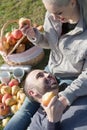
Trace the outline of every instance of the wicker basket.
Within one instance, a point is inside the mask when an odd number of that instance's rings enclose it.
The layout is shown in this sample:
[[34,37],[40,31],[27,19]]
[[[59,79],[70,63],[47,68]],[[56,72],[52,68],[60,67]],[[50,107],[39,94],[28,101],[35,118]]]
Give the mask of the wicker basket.
[[[19,40],[17,42],[13,48],[11,49],[13,50],[7,51],[4,47],[3,40],[2,40],[5,34],[4,35],[6,28],[7,30],[8,25],[15,23],[19,24],[18,23],[18,20],[11,20],[4,24],[1,30],[1,42],[4,49],[3,51],[0,51],[0,53],[6,63],[10,65],[24,65],[28,64],[33,66],[40,62],[43,58],[44,57],[44,53],[43,49],[33,45],[28,39],[27,40],[25,36],[24,36]],[[27,42],[28,44],[28,41],[30,45],[31,43],[31,48],[28,49],[23,52],[19,53],[13,53],[15,50],[22,42]]]

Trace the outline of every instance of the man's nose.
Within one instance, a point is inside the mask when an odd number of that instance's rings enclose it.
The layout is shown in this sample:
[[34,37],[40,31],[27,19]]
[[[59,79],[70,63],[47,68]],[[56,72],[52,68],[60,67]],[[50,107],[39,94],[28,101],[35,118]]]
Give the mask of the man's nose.
[[46,73],[45,76],[46,78],[50,77],[50,73]]

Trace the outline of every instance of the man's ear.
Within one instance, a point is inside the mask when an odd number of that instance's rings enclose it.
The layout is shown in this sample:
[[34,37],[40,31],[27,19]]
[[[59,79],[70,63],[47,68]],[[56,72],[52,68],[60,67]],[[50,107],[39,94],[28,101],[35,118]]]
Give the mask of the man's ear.
[[32,90],[28,90],[28,94],[31,96],[32,96],[34,92]]
[[28,94],[33,97],[37,94],[32,90],[28,90]]

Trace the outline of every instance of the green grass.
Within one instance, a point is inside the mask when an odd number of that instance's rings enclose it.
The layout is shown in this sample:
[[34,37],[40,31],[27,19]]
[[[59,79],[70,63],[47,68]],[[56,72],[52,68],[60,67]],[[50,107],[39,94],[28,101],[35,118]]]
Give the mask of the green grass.
[[8,20],[15,19],[19,19],[21,17],[26,17],[31,19],[33,23],[43,24],[41,23],[43,23],[44,13],[45,15],[45,10],[43,5],[41,1],[42,0],[9,0],[7,3],[7,0],[3,0],[1,1],[0,2],[0,29],[3,25],[3,23],[4,23]]
[[[0,3],[0,31],[1,29],[2,28],[4,23],[5,23],[9,20],[18,19],[22,17],[26,17],[31,19],[32,23],[37,23],[39,25],[43,24],[44,20],[45,13],[45,9],[43,5],[41,0],[7,0],[9,1],[5,0],[1,0]],[[49,51],[45,50],[45,56],[43,60],[44,61],[42,61],[37,65],[32,68],[39,68],[44,69],[44,67],[47,63],[47,60],[49,56]],[[4,62],[1,56],[0,57],[0,64],[1,66]],[[1,121],[0,123],[0,130],[4,130],[3,129],[1,125]]]

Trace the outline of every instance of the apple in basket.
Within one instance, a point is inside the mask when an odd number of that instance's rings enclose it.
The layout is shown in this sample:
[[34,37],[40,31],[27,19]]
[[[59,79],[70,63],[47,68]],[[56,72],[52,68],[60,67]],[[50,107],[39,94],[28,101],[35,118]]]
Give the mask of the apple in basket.
[[8,86],[13,87],[14,85],[18,86],[19,85],[19,81],[16,79],[11,79],[9,83],[8,82]]
[[7,36],[7,43],[9,43],[9,45],[15,45],[17,41],[16,40],[11,33]]
[[[8,46],[6,37],[1,38],[3,39],[0,38],[0,51],[4,51],[4,49],[6,49],[10,46]],[[3,41],[3,46],[2,44]]]
[[17,47],[16,52],[16,53],[20,53],[25,51],[26,47],[25,44],[21,44]]
[[22,38],[23,34],[20,29],[16,29],[14,30],[13,30],[11,34],[12,34],[12,35],[16,40],[20,40],[18,39]]
[[0,102],[2,102],[2,98],[3,96],[0,92]]
[[5,105],[6,104],[0,103],[0,115],[3,116],[7,115],[10,111],[10,107]]
[[19,19],[19,28],[22,28],[23,26],[28,25],[30,28],[31,23],[30,19],[27,18],[23,18],[23,17]]

